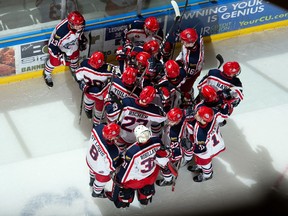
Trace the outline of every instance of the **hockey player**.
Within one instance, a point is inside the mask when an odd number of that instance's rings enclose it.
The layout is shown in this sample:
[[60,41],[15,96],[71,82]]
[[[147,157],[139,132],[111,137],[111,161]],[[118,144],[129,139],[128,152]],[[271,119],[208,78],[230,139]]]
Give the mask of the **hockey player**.
[[143,50],[151,55],[152,56],[148,59],[148,63],[143,77],[142,83],[142,87],[146,87],[145,86],[157,84],[157,83],[164,75],[164,68],[163,61],[161,61],[161,57],[159,57],[159,44],[156,40],[152,40],[147,42],[146,42],[143,47]]
[[119,156],[120,152],[118,148],[115,140],[116,140],[120,133],[120,126],[114,123],[105,125],[103,124],[93,127],[91,132],[90,143],[86,157],[86,161],[90,171],[90,181],[89,185],[93,188],[92,197],[106,198],[104,190],[106,183],[111,180],[110,176],[110,172],[114,172],[115,170],[122,162]]
[[[200,93],[199,94],[202,99],[200,102],[195,105],[195,109],[197,109],[197,107],[203,106],[212,107],[216,115],[218,112],[224,116],[226,116],[223,118],[228,118],[228,116],[230,116],[233,110],[233,104],[230,102],[231,101],[226,99],[221,90],[217,92],[216,91],[214,87],[210,85],[205,85],[200,89]],[[226,121],[221,124],[226,124]]]
[[192,28],[187,28],[180,33],[180,38],[182,45],[181,51],[175,60],[181,68],[181,70],[185,70],[186,74],[186,78],[185,83],[181,85],[181,92],[183,92],[182,105],[183,108],[192,105],[192,101],[194,100],[194,91],[193,86],[196,80],[199,76],[202,70],[203,65],[204,61],[204,46],[203,39],[202,35],[198,36],[196,30]]
[[181,95],[182,93],[180,89],[181,85],[185,82],[186,76],[185,72],[184,70],[180,70],[179,65],[173,60],[169,60],[165,63],[164,68],[165,75],[158,81],[159,82],[155,85],[159,92],[159,93],[161,97],[164,111],[167,112],[173,107],[178,106],[180,103]]
[[[163,39],[163,31],[156,17],[152,16],[148,17],[144,20],[137,20],[130,24],[123,34],[123,45],[122,43],[123,48],[122,51],[118,50],[118,54],[127,55],[129,54],[133,47],[143,47],[144,43],[152,40],[156,40],[160,45]],[[168,41],[167,41],[161,54],[161,55],[166,56],[166,57],[171,55],[172,47]]]
[[212,158],[225,150],[225,146],[224,141],[220,132],[219,125],[217,122],[218,118],[214,116],[214,112],[212,108],[204,106],[200,106],[196,111],[196,113],[193,118],[189,121],[187,125],[188,133],[192,135],[191,141],[196,165],[188,166],[188,170],[192,172],[196,172],[199,174],[193,177],[194,182],[202,182],[211,179],[213,176]]
[[142,78],[144,75],[144,73],[148,65],[148,59],[152,56],[149,53],[142,51],[138,53],[135,58],[136,67],[138,68],[138,72],[139,72],[137,76],[138,78]]
[[48,43],[48,47],[49,57],[45,64],[45,69],[44,67],[43,75],[45,82],[49,87],[53,87],[52,72],[55,67],[61,65],[65,65],[70,66],[70,69],[73,76],[75,71],[78,67],[79,55],[81,51],[86,49],[87,39],[84,34],[85,20],[81,13],[77,11],[72,11],[74,12],[69,13],[66,19],[63,20],[56,26],[51,35]]
[[160,25],[156,17],[150,16],[152,17],[149,17],[144,20],[137,20],[130,24],[127,29],[124,33],[125,34],[123,39],[124,45],[124,50],[130,50],[134,47],[141,46],[143,47],[144,43],[149,41],[152,40],[156,40],[160,44],[163,38],[163,31],[160,27]]
[[[175,107],[177,108],[172,108],[167,114],[167,124],[164,131],[163,138],[163,142],[167,149],[168,148],[169,148],[172,154],[170,158],[171,163],[173,163],[176,167],[180,166],[183,153],[182,147],[181,146],[181,142],[183,138],[184,138],[186,134],[186,130],[185,117],[183,111],[179,108]],[[168,186],[173,184],[173,176],[170,169],[166,166],[162,169],[161,168],[161,173],[163,177],[163,179],[158,179],[155,183],[159,186]]]
[[[124,71],[121,77],[122,78],[116,77],[114,77],[113,82],[108,84],[108,88],[110,89],[110,92],[108,96],[109,98],[111,95],[112,94],[116,96],[118,100],[121,100],[127,97],[138,98],[141,91],[141,89],[136,87],[135,89],[135,84],[138,70],[135,68],[131,67],[127,67]],[[115,97],[113,98],[112,96],[111,100],[115,99]],[[107,102],[110,99],[106,99]]]
[[137,191],[137,196],[139,201],[142,205],[146,205],[150,202],[152,202],[152,197],[155,193],[154,183],[158,175],[159,171],[159,165],[163,167],[168,163],[169,159],[169,151],[166,150],[162,143],[160,138],[152,136],[150,129],[143,125],[138,125],[134,131],[137,142],[130,146],[127,150],[125,154],[124,161],[120,167],[119,172],[117,172],[113,181],[114,182],[113,187],[112,193],[107,193],[108,197],[112,200],[117,208],[121,208],[129,207],[130,203],[132,203],[134,199],[135,191]]
[[75,74],[80,88],[84,93],[84,109],[86,114],[89,119],[91,119],[93,115],[93,107],[94,109],[94,113],[93,124],[99,124],[104,103],[104,98],[103,96],[108,87],[107,84],[110,81],[113,74],[111,70],[113,70],[111,65],[105,63],[104,58],[104,53],[97,51],[91,55],[91,57],[82,61],[80,66],[77,70]]
[[223,71],[222,71],[218,69],[212,69],[208,71],[207,75],[204,76],[199,83],[197,87],[200,89],[205,85],[210,85],[214,87],[217,92],[222,90],[222,93],[225,99],[231,103],[233,107],[237,107],[239,103],[243,100],[244,95],[243,94],[243,89],[242,84],[238,76],[241,72],[241,68],[238,62],[233,61],[231,62],[226,62],[223,66]]
[[143,125],[148,127],[152,129],[153,135],[160,136],[162,131],[163,124],[166,119],[166,116],[162,108],[152,103],[155,98],[156,94],[155,88],[151,86],[146,86],[141,92],[138,99],[135,99],[131,97],[124,98],[120,104],[115,103],[109,104],[106,107],[107,117],[110,122],[119,122],[122,130],[120,135],[122,139],[126,142],[128,146],[132,144],[137,140],[133,132],[134,128],[139,125]]

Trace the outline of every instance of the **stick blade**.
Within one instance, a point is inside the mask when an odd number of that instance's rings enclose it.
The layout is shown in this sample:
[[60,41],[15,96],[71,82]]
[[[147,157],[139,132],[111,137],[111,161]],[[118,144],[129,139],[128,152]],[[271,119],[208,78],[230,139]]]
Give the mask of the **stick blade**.
[[171,0],[171,3],[175,12],[176,18],[177,19],[178,18],[179,19],[181,15],[180,14],[179,6],[178,5],[176,1],[175,0]]
[[216,58],[219,62],[218,70],[220,67],[221,67],[224,62],[224,60],[221,54],[217,54],[216,57]]

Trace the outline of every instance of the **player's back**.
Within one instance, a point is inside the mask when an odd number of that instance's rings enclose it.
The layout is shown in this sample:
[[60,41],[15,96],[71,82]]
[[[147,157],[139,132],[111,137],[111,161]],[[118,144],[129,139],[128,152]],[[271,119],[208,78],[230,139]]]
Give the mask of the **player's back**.
[[146,178],[152,174],[155,170],[156,169],[156,165],[154,161],[156,157],[156,153],[160,148],[162,144],[161,139],[157,137],[151,137],[147,142],[143,144],[135,143],[132,145],[127,149],[125,157],[130,159],[126,160],[127,164],[125,168],[122,166],[118,175],[121,181],[122,182],[126,182],[130,180],[142,180]]
[[121,136],[126,142],[131,143],[135,142],[136,138],[133,132],[134,128],[138,125],[143,125],[151,128],[151,125],[159,124],[165,121],[166,117],[163,110],[158,106],[154,104],[148,104],[148,105],[144,107],[140,105],[137,101],[137,99],[129,98],[124,98],[122,102],[123,104],[123,109],[121,115],[119,119],[121,123]]

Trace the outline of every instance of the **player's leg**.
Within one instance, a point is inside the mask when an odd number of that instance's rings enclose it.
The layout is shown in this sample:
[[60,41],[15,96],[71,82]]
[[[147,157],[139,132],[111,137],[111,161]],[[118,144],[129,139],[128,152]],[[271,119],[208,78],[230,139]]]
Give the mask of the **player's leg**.
[[137,190],[137,196],[140,203],[140,204],[145,205],[146,205],[150,202],[152,202],[152,197],[155,193],[155,188],[154,184],[150,185],[147,185],[142,188]]

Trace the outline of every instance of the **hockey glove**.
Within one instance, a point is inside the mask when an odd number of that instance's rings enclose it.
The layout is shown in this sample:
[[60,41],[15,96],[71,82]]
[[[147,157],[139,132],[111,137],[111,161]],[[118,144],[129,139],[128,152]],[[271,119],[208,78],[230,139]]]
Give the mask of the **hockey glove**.
[[231,94],[231,89],[229,88],[222,90],[222,94],[224,99],[227,100],[231,100],[232,99]]
[[116,60],[119,61],[124,60],[128,57],[127,56],[123,47],[121,45],[116,51]]
[[207,149],[206,145],[200,144],[196,144],[194,149],[194,153],[198,154],[196,153],[202,153],[206,151]]
[[79,50],[82,51],[86,50],[87,46],[87,43],[88,41],[84,34],[80,37],[82,38],[79,40]]
[[85,93],[87,91],[88,87],[85,82],[86,81],[82,80],[78,82],[79,86],[80,89]]

